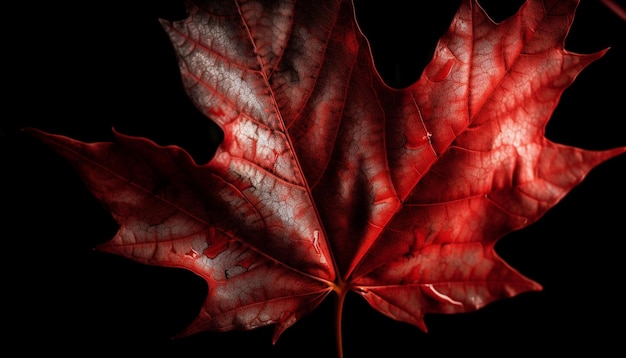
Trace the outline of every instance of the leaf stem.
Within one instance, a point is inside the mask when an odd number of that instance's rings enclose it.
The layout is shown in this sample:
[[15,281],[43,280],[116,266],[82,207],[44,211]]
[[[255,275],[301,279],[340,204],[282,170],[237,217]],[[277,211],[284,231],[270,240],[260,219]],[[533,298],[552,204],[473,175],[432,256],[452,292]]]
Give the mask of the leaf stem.
[[346,295],[349,290],[344,287],[337,287],[336,291],[338,295],[335,304],[335,334],[336,338],[337,358],[343,358],[343,350],[342,327],[342,313]]

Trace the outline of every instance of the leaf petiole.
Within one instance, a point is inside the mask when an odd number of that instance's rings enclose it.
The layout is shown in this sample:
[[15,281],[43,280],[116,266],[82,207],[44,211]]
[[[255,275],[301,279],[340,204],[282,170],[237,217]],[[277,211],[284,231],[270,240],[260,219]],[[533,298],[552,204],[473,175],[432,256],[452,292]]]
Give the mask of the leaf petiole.
[[346,295],[349,290],[344,286],[336,286],[335,291],[337,293],[337,297],[335,303],[335,331],[337,354],[337,358],[343,358],[342,319],[342,313]]

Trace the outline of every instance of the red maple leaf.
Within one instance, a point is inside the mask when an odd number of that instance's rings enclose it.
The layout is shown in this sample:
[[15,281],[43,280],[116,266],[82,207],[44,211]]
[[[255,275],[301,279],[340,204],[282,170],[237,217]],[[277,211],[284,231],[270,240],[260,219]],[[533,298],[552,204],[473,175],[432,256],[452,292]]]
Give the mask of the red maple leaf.
[[31,131],[73,163],[94,195],[106,205],[120,226],[116,236],[98,248],[147,264],[187,268],[206,280],[210,290],[198,316],[182,335],[208,330],[248,329],[275,324],[274,339],[333,292],[337,293],[337,337],[341,343],[340,314],[346,293],[354,290],[385,315],[426,329],[423,314],[469,312],[493,301],[541,288],[506,264],[493,250],[498,239],[537,220],[600,163],[626,151],[626,147],[603,151],[591,151],[552,143],[543,132],[561,94],[585,66],[604,55],[604,51],[583,56],[565,51],[563,45],[578,1],[527,1],[514,16],[496,25],[475,2],[465,0],[418,82],[402,90],[387,87],[374,68],[368,44],[356,24],[351,1],[239,3],[227,1],[189,2],[187,20],[163,23],[178,54],[184,86],[196,107],[222,127],[224,138],[211,161],[200,166],[181,147],[157,145],[147,139],[116,134],[116,143],[87,143],[35,130]]

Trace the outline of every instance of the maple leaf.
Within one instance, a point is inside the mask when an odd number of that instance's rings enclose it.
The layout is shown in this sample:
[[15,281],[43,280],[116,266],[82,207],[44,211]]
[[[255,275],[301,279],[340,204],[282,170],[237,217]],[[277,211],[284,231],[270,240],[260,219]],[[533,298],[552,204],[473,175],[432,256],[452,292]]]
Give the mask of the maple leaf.
[[493,250],[498,239],[537,220],[600,163],[626,151],[626,147],[592,152],[547,141],[543,130],[562,93],[584,67],[606,52],[582,55],[565,51],[563,45],[578,1],[527,1],[513,17],[496,25],[475,1],[464,1],[417,83],[403,89],[388,88],[375,70],[368,44],[357,26],[351,1],[188,2],[188,19],[163,23],[178,55],[183,83],[194,105],[221,127],[225,136],[211,161],[199,165],[179,146],[160,146],[148,140],[116,133],[116,143],[88,143],[31,129],[76,167],[93,194],[106,205],[121,227],[113,239],[97,248],[143,263],[188,269],[205,279],[210,290],[198,316],[181,336],[207,330],[221,331],[275,325],[274,339],[333,292],[338,293],[337,336],[341,340],[339,324],[343,299],[350,290],[358,293],[383,314],[426,330],[423,318],[426,313],[455,313],[475,310],[493,301],[542,288],[507,265]]

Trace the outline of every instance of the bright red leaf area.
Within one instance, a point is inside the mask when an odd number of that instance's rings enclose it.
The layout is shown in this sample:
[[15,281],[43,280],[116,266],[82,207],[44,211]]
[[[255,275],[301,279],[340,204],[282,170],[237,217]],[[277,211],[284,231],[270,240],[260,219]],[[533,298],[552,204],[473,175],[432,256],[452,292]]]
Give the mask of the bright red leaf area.
[[567,52],[563,46],[578,0],[528,0],[516,15],[496,25],[474,1],[464,1],[417,83],[403,89],[388,88],[375,70],[367,42],[356,25],[351,1],[241,1],[190,1],[186,20],[162,23],[177,52],[184,86],[196,107],[220,126],[225,135],[212,160],[200,166],[179,146],[159,146],[147,139],[118,134],[116,143],[85,143],[66,137],[30,130],[75,165],[93,194],[106,205],[120,226],[114,238],[98,248],[142,263],[188,269],[205,279],[210,289],[198,316],[182,335],[208,330],[250,329],[275,323],[274,339],[333,292],[339,294],[339,312],[347,291],[354,290],[384,315],[425,329],[424,313],[453,313],[473,311],[491,302],[542,288],[506,264],[494,251],[496,240],[537,220],[600,163],[626,151],[626,147],[593,152],[550,142],[543,131],[562,93],[583,68],[605,52],[584,55]]

